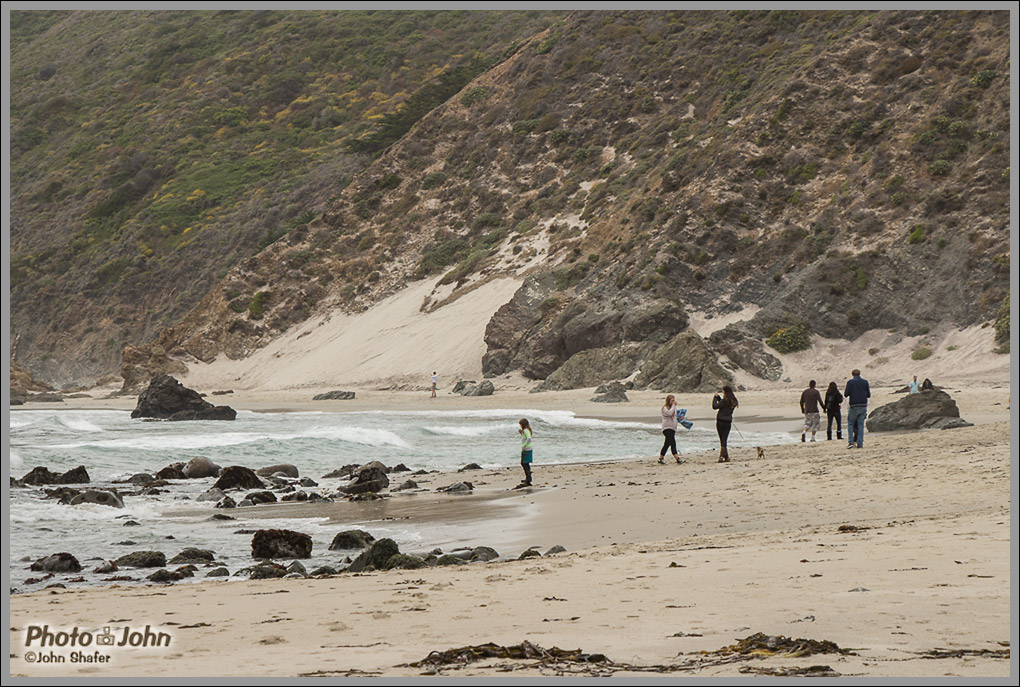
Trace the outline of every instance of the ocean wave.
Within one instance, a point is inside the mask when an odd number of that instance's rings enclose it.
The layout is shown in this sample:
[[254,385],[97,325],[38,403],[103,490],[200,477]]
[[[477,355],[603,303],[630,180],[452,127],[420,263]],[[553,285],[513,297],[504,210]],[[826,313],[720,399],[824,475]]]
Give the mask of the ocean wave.
[[8,513],[9,522],[13,524],[39,524],[49,522],[81,523],[85,521],[98,522],[114,521],[120,519],[136,519],[156,518],[165,506],[154,500],[138,501],[129,500],[123,509],[97,504],[81,504],[74,506],[59,503],[54,500],[41,500],[30,497],[11,502]]
[[24,460],[16,451],[12,450],[9,453],[10,461],[9,466],[12,471],[15,469],[21,470],[24,466]]
[[437,435],[468,437],[473,437],[482,436],[502,431],[514,430],[515,426],[512,422],[504,424],[493,425],[445,426],[425,426],[421,428],[427,433]]
[[14,413],[9,418],[9,429],[16,429],[30,426],[37,421],[33,419],[23,418],[15,418]]
[[102,428],[82,418],[75,418],[62,415],[58,415],[57,420],[60,424],[69,429],[84,432],[104,432]]

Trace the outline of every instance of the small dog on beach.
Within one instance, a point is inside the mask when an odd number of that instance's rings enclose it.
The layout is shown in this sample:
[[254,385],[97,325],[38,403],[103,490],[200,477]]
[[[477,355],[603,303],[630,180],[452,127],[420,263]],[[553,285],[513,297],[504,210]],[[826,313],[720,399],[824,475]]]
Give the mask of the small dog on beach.
[[757,458],[760,459],[764,459],[765,457],[765,452],[763,447],[759,446],[757,447],[756,448],[757,454]]

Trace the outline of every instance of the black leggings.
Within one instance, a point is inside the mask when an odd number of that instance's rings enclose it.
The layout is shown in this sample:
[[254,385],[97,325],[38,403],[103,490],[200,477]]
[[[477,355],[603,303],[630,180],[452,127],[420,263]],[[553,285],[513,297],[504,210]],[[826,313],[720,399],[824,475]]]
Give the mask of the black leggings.
[[721,448],[727,448],[727,439],[733,423],[730,421],[717,420],[717,431],[719,436]]
[[841,434],[841,410],[837,410],[833,412],[827,412],[827,435],[831,440],[831,436],[833,419],[835,419],[836,423],[837,434]]
[[662,432],[665,438],[663,446],[660,452],[660,457],[664,457],[668,448],[674,456],[678,455],[675,438],[675,430],[671,429],[664,429]]
[[527,484],[531,484],[532,480],[531,468],[531,464],[523,462],[521,464],[523,469],[525,473],[525,481]]

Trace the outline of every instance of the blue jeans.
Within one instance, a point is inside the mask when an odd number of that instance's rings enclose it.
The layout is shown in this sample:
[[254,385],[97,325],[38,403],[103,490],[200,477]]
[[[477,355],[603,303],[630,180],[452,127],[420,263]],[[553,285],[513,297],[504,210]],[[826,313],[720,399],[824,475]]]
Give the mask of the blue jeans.
[[863,446],[863,437],[867,412],[867,406],[851,406],[848,410],[847,423],[849,444],[856,444],[859,449]]

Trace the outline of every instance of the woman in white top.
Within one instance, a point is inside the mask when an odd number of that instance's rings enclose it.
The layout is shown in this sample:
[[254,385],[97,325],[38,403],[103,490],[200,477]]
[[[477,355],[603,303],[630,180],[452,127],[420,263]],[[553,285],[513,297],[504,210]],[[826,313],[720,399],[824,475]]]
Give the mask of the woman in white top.
[[665,438],[658,462],[661,464],[665,463],[664,459],[667,449],[671,450],[672,455],[678,464],[682,462],[678,454],[675,438],[675,434],[677,427],[677,421],[676,414],[677,404],[674,395],[671,394],[666,397],[665,402],[661,409],[662,425],[662,432]]

